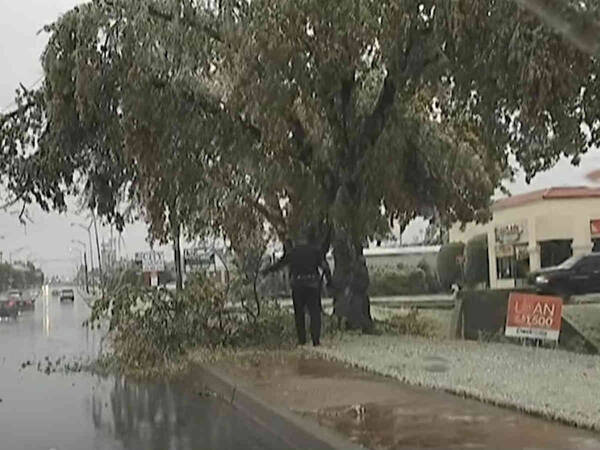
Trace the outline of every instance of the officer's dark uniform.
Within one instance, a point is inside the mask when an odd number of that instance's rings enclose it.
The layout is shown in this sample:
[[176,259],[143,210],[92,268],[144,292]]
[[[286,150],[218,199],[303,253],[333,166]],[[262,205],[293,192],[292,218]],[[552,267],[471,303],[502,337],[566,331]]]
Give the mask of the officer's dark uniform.
[[321,319],[321,280],[318,268],[322,269],[329,284],[331,280],[331,272],[320,247],[307,244],[300,244],[292,247],[286,246],[282,258],[270,267],[264,270],[264,274],[280,269],[285,265],[289,266],[296,326],[299,344],[304,345],[306,340],[304,307],[308,308],[310,316],[312,343],[316,346],[320,344]]

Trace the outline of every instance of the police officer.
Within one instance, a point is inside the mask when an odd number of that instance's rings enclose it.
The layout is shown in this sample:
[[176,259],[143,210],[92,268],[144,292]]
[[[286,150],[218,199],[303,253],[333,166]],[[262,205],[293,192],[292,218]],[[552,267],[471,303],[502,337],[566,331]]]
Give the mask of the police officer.
[[307,238],[300,238],[294,245],[288,240],[284,246],[284,253],[280,260],[262,271],[263,275],[280,269],[285,266],[289,266],[296,327],[299,345],[304,345],[306,341],[305,318],[304,309],[308,308],[310,319],[310,331],[314,347],[320,345],[321,319],[321,277],[318,269],[321,268],[329,286],[331,285],[331,272],[321,247],[310,243]]

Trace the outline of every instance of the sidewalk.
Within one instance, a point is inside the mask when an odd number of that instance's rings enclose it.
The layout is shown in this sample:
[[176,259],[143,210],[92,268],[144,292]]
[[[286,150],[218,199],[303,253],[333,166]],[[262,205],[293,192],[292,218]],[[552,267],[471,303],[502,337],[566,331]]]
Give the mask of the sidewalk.
[[559,350],[520,346],[509,344],[462,341],[434,340],[408,336],[347,336],[325,348],[311,350],[324,357],[339,361],[399,380],[412,385],[427,387],[481,400],[495,405],[504,406],[580,427],[600,431],[600,405],[598,394],[600,390],[600,357],[596,355],[585,355]]
[[[560,398],[567,399],[575,389],[579,394],[575,400],[559,406],[555,412],[559,415],[572,410],[581,401],[580,421],[587,417],[586,425],[593,425],[600,414],[598,401],[598,359],[584,359],[572,354],[554,356],[564,372],[552,378],[544,371],[555,368],[544,364],[548,351],[515,347],[513,352],[504,348],[490,349],[488,345],[473,343],[456,343],[461,355],[460,359],[455,358],[458,353],[442,343],[415,342],[409,338],[356,336],[320,349],[309,348],[288,352],[248,353],[210,365],[211,369],[234,381],[233,392],[251,392],[268,405],[294,412],[299,416],[342,434],[353,443],[369,448],[547,448],[600,449],[600,434],[575,428],[523,414],[513,409],[502,408],[443,392],[449,390],[490,400],[501,392],[510,393],[516,390],[524,395],[523,402],[541,396],[540,401],[554,407],[554,397],[561,391]],[[318,356],[343,359],[403,379],[406,383],[345,365],[339,362],[323,359]],[[570,357],[578,361],[574,364],[596,364],[585,377],[572,378],[577,371],[568,365]],[[541,370],[553,383],[530,371],[530,367],[541,363]],[[596,413],[588,417],[582,412],[593,405]],[[515,360],[529,359],[533,363],[514,366]],[[418,384],[439,388],[434,390],[408,384]],[[516,379],[521,387],[512,386]],[[581,385],[569,387],[574,381]],[[526,389],[534,389],[529,396]]]

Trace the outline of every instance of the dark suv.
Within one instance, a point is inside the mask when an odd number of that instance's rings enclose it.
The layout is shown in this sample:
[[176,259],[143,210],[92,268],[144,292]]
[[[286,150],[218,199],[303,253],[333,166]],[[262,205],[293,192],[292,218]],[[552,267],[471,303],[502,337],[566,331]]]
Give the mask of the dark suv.
[[594,293],[600,292],[600,253],[591,253],[593,254],[573,256],[557,266],[549,267],[531,273],[528,278],[529,283],[533,285],[539,293],[557,295],[562,297],[566,302],[572,295]]

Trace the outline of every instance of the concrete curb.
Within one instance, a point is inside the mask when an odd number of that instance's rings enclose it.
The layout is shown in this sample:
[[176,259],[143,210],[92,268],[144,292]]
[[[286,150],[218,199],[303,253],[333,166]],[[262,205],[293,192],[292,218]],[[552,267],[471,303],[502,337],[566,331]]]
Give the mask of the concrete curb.
[[194,370],[194,374],[199,376],[194,380],[195,388],[214,392],[257,423],[275,434],[292,448],[317,450],[341,449],[356,450],[365,448],[352,443],[334,432],[283,408],[269,404],[263,400],[248,386],[242,386],[234,379],[220,370],[206,365],[197,365]]

